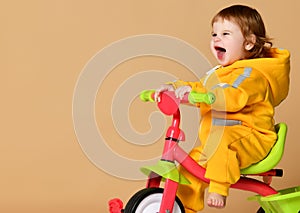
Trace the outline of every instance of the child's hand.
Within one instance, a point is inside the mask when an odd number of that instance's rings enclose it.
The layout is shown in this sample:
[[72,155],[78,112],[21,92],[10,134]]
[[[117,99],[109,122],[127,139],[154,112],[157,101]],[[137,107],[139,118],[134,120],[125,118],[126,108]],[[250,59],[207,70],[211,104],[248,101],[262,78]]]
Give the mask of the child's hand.
[[160,100],[159,96],[161,92],[168,91],[174,91],[174,87],[172,85],[168,84],[164,84],[162,85],[157,89],[155,91],[154,95],[154,99],[156,102],[160,102]]
[[192,89],[190,86],[180,86],[182,87],[178,87],[175,91],[175,96],[181,100],[182,100],[185,94],[190,92]]

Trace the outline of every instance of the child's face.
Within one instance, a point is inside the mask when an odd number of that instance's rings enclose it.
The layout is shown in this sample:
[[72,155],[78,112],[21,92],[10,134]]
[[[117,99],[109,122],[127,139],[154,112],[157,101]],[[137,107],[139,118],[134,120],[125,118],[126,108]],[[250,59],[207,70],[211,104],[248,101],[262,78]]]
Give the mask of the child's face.
[[213,23],[212,30],[212,37],[210,46],[213,54],[217,60],[222,66],[226,66],[231,64],[238,60],[246,58],[247,54],[245,47],[245,39],[243,35],[239,26],[234,22],[219,18],[216,22]]

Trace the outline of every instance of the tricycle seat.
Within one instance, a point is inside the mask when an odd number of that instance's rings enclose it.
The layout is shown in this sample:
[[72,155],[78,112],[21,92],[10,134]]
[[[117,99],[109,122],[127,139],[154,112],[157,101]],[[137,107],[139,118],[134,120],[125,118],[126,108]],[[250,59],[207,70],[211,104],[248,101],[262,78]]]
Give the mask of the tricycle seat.
[[276,142],[269,153],[266,158],[259,162],[241,170],[241,174],[243,175],[258,174],[266,172],[274,168],[280,161],[283,155],[287,130],[287,125],[284,123],[280,123],[276,124],[275,129],[277,133],[277,140]]

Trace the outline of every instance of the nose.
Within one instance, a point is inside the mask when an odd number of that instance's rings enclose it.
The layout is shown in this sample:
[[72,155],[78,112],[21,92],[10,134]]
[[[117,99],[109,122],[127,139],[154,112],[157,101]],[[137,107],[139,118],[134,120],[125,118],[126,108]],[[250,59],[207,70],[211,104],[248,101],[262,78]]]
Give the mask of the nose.
[[222,40],[221,39],[217,34],[213,36],[212,40],[215,42]]

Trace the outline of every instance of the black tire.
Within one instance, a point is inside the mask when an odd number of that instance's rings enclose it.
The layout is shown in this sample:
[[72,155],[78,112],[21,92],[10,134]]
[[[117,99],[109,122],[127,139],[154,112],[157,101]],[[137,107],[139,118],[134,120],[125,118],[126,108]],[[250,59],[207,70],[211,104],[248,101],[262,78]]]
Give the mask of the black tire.
[[[156,213],[153,210],[157,212],[159,211],[159,207],[160,205],[163,192],[163,188],[146,188],[139,191],[132,196],[126,205],[124,211],[124,213]],[[179,198],[176,195],[173,211],[172,213],[185,213],[184,208]],[[147,202],[152,205],[151,206],[152,207],[150,210],[150,204],[147,209],[143,208],[148,205]]]
[[260,207],[257,212],[258,213],[265,213],[264,209],[261,207]]

